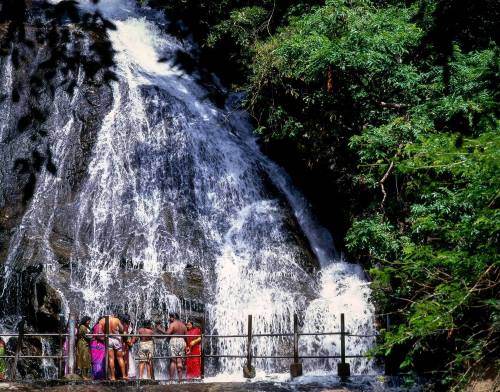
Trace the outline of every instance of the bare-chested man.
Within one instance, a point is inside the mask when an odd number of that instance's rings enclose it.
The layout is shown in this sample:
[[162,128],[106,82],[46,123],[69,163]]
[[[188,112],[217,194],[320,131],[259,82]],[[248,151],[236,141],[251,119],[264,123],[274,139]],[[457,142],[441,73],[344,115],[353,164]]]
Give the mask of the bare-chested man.
[[[110,336],[109,339],[108,354],[109,370],[110,380],[115,380],[115,357],[117,361],[122,375],[124,380],[127,380],[128,378],[125,371],[125,364],[123,356],[124,355],[123,350],[122,341],[121,337],[117,336]],[[123,326],[121,322],[117,317],[113,316],[109,316],[109,334],[121,334],[124,330]],[[105,331],[105,316],[98,321],[103,330]]]
[[187,341],[185,336],[187,332],[185,324],[180,321],[178,313],[169,313],[169,325],[167,330],[165,333],[168,335],[183,335],[183,337],[175,336],[170,338],[170,343],[171,357],[169,370],[170,380],[174,380],[176,368],[179,382],[182,380],[183,370],[183,359],[185,355],[185,350]]
[[146,365],[146,370],[149,377],[151,380],[153,377],[153,372],[152,359],[154,352],[154,343],[151,336],[154,332],[151,321],[148,320],[144,322],[142,327],[138,329],[138,334],[141,335],[139,338],[139,379],[142,379],[144,368]]

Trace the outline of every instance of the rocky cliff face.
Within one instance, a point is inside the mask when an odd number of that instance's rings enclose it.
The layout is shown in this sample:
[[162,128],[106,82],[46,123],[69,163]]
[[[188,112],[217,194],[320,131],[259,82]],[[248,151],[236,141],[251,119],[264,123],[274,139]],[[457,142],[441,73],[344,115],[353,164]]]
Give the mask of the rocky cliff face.
[[[60,214],[49,234],[51,248],[62,266],[68,265],[73,239],[67,232],[67,222],[71,220],[71,202],[80,188],[85,175],[98,130],[113,101],[109,82],[113,77],[113,62],[106,30],[113,26],[97,14],[79,14],[71,3],[54,7],[38,1],[24,7],[23,2],[4,2],[0,14],[0,81],[0,204],[0,260],[6,261],[14,232],[23,222],[23,218],[29,206],[41,172],[45,170],[66,183],[65,194],[60,197]],[[38,237],[24,236],[17,245],[25,250],[12,262],[12,267],[20,272],[20,287],[27,291],[23,296],[24,302],[16,303],[14,292],[4,297],[11,299],[0,306],[2,313],[17,312],[14,308],[19,306],[42,330],[57,326],[57,315],[62,307],[56,292],[46,284],[43,274],[43,255]],[[57,143],[54,130],[67,124],[73,118],[68,135],[70,148],[64,160],[56,163],[52,157]]]
[[[87,247],[83,254],[75,255],[76,243],[92,242],[91,226],[79,232],[80,237],[75,239],[75,221],[81,202],[84,182],[87,178],[99,131],[114,102],[111,81],[117,81],[114,52],[108,33],[117,28],[99,12],[87,12],[77,8],[74,2],[63,1],[55,5],[40,1],[27,2],[9,1],[3,4],[0,13],[0,81],[0,185],[0,261],[7,266],[7,273],[0,281],[7,291],[0,309],[3,315],[26,315],[32,327],[44,331],[57,329],[59,325],[58,315],[69,305],[62,299],[70,281],[70,258],[92,257]],[[202,264],[188,261],[185,273],[181,277],[165,272],[162,285],[170,292],[204,303],[215,295],[213,284],[206,287],[206,281],[216,281],[213,268],[217,251],[197,222],[193,173],[167,173],[162,185],[165,192],[172,188],[182,189],[186,203],[163,209],[161,224],[165,237],[177,236],[183,240],[179,247],[194,259],[203,261],[205,272],[201,273]],[[171,148],[161,152],[176,155],[175,140],[179,126],[174,114],[177,109],[183,116],[189,109],[179,99],[155,87],[145,86],[140,89],[150,117],[150,126],[171,129]],[[283,233],[306,271],[313,272],[318,266],[298,225],[280,193],[264,171],[260,169],[266,196],[280,200],[282,210],[286,216],[283,222]],[[145,238],[136,236],[130,238],[119,255],[122,279],[126,281],[129,275],[137,279],[137,270],[144,266],[132,263],[129,252]],[[297,289],[313,296],[308,278],[297,283]],[[140,166],[149,153],[136,150],[133,164]],[[45,276],[46,268],[57,269],[57,278],[49,284]],[[188,156],[175,170],[195,165],[193,157]],[[48,258],[58,266],[47,265]],[[186,180],[191,182],[191,187],[185,187]],[[214,158],[202,150],[209,160]],[[113,301],[121,302],[118,295]]]

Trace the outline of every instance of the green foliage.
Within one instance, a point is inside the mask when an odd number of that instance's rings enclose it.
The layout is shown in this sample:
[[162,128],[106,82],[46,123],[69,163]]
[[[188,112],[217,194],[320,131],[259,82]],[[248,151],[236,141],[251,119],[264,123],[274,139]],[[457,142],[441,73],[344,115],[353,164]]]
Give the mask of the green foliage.
[[[335,0],[295,18],[272,37],[257,43],[250,88],[252,109],[262,125],[260,132],[269,139],[293,138],[297,144],[309,146],[311,153],[319,150],[335,163],[342,159],[333,155],[347,145],[358,155],[358,166],[353,167],[343,161],[342,170],[349,170],[352,183],[371,191],[371,201],[358,211],[346,236],[346,246],[351,255],[372,265],[374,298],[381,312],[394,313],[397,326],[385,332],[378,352],[390,356],[396,351],[405,353],[399,367],[406,370],[446,370],[445,382],[464,381],[458,374],[470,374],[472,368],[498,352],[494,330],[498,331],[498,304],[495,300],[500,267],[497,255],[500,219],[498,210],[500,146],[498,114],[499,49],[495,45],[464,52],[458,42],[450,44],[451,51],[437,55],[428,47],[435,7],[428,7],[428,14],[418,16],[423,7],[407,7],[395,1],[393,5],[377,6],[369,1],[349,1]],[[325,82],[332,82],[333,88],[327,91]],[[436,48],[442,48],[444,43],[436,41]]]
[[500,263],[498,258],[500,173],[499,100],[500,68],[497,26],[500,10],[493,0],[464,1],[436,0],[405,1],[333,0],[310,2],[286,0],[234,1],[149,0],[161,3],[175,16],[181,9],[199,25],[203,47],[226,64],[229,74],[233,67],[248,93],[248,106],[255,118],[257,130],[272,151],[282,145],[293,147],[283,161],[295,160],[294,167],[305,166],[304,172],[316,174],[319,184],[317,189],[335,188],[343,201],[342,206],[327,197],[320,210],[348,209],[350,221],[344,243],[351,257],[365,263],[373,280],[373,297],[379,312],[392,315],[392,328],[382,330],[384,338],[378,348],[388,367],[395,365],[410,372],[437,371],[444,384],[461,385],[477,366],[490,363],[498,356]]
[[377,261],[383,261],[388,259],[397,257],[402,251],[402,242],[393,226],[388,222],[384,220],[382,215],[378,214],[366,219],[359,219],[355,220],[346,237],[348,250],[352,251],[355,250],[360,253],[362,252],[367,256]]
[[239,45],[250,49],[256,41],[262,31],[265,30],[268,13],[264,8],[257,6],[252,7],[245,7],[231,12],[228,19],[223,21],[214,27],[210,32],[207,38],[207,44],[211,46],[220,40],[221,40],[224,35],[228,35]]

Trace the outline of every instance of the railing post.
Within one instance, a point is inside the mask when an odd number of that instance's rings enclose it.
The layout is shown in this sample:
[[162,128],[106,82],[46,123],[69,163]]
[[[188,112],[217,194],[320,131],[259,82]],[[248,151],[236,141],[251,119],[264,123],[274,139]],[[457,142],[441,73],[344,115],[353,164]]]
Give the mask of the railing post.
[[248,323],[247,346],[247,360],[244,366],[243,367],[243,376],[246,378],[254,378],[255,376],[255,369],[252,365],[252,315],[248,315]]
[[24,318],[22,318],[18,325],[19,334],[16,343],[16,348],[15,355],[12,362],[10,372],[10,380],[15,381],[17,373],[17,364],[20,352],[21,352],[23,340],[24,338],[24,326],[25,322]]
[[302,376],[303,372],[301,363],[299,363],[299,354],[298,341],[299,337],[298,332],[298,318],[297,314],[294,313],[294,348],[294,361],[290,366],[290,374],[292,378]]
[[59,333],[60,331],[59,337],[60,357],[58,363],[58,378],[63,378],[64,376],[64,344],[65,324],[64,315],[61,313],[59,316]]
[[110,325],[109,324],[109,316],[105,316],[105,329],[104,327],[105,335],[105,372],[104,376],[106,381],[108,379],[109,367],[109,356],[108,352],[109,342],[109,329]]
[[205,375],[205,369],[204,344],[205,324],[205,319],[204,317],[202,323],[201,328],[201,332],[200,351],[200,356],[201,354],[200,361],[201,361],[200,366],[200,375],[202,380],[204,379]]
[[349,363],[346,363],[345,358],[345,334],[346,336],[345,327],[345,322],[344,313],[342,313],[341,316],[341,329],[340,333],[341,345],[341,361],[338,365],[338,375],[341,379],[342,381],[346,381],[350,375],[350,367]]
[[341,363],[345,363],[345,320],[343,312],[341,315]]
[[248,315],[248,325],[247,344],[247,364],[249,368],[251,367],[252,357],[252,344],[251,346],[252,340],[252,315]]
[[75,372],[75,351],[76,343],[75,345],[76,339],[75,335],[76,323],[75,316],[71,313],[69,317],[68,328],[68,359],[67,357],[68,363],[68,374],[73,375]]

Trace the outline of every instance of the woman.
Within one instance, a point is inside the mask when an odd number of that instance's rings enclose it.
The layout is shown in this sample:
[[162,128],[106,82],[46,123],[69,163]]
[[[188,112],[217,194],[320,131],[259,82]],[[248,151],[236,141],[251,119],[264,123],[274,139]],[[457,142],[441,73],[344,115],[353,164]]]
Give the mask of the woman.
[[201,337],[198,335],[201,335],[201,329],[197,327],[196,328],[191,320],[186,323],[187,333],[187,339],[186,354],[188,355],[186,361],[186,379],[201,378]]
[[[6,362],[5,358],[0,358],[0,381],[5,379],[5,375],[7,368]],[[0,356],[2,356],[6,355],[6,345],[3,339],[0,336]]]
[[[104,331],[102,327],[98,321],[93,328],[92,333],[98,336],[93,336],[90,345],[91,360],[92,370],[92,376],[94,380],[99,380],[105,378],[105,361],[106,357],[105,350],[105,343]],[[99,317],[99,321],[102,317]]]
[[84,380],[90,380],[90,375],[91,361],[89,344],[91,339],[88,335],[90,332],[90,324],[91,320],[89,316],[84,316],[80,322],[78,329],[76,355],[77,359],[76,363],[81,375]]

